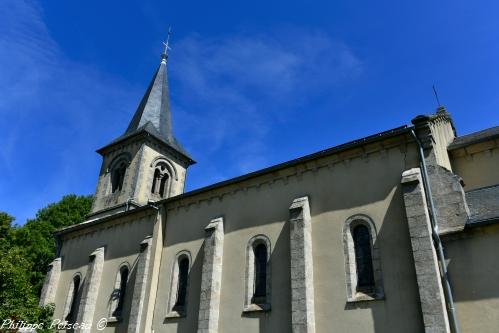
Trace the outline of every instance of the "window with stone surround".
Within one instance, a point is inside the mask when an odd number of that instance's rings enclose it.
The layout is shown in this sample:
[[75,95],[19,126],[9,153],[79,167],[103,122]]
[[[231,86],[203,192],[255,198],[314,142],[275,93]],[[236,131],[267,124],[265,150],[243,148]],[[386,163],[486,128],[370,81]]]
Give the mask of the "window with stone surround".
[[271,244],[269,238],[264,235],[257,235],[250,239],[247,246],[245,282],[245,302],[243,312],[262,311],[266,311],[270,310],[271,290],[271,270],[270,264]]
[[150,183],[151,185],[150,190],[152,195],[158,199],[162,198],[166,198],[170,196],[171,192],[172,182],[178,180],[177,172],[173,164],[169,160],[162,156],[157,156],[152,162],[150,166],[152,169],[151,173],[152,179]]
[[108,168],[108,171],[110,175],[110,193],[114,193],[119,192],[123,189],[126,172],[131,160],[131,155],[125,152],[116,156],[111,162]]
[[126,166],[127,166],[125,161],[122,161],[112,172],[112,192],[114,193],[122,190],[124,179],[125,178]]
[[66,301],[63,315],[63,319],[68,322],[71,323],[75,322],[77,315],[77,298],[80,287],[81,281],[81,275],[78,273],[76,273],[73,278],[68,289]]
[[186,316],[187,301],[188,293],[189,274],[191,265],[191,254],[187,251],[181,251],[176,256],[173,264],[170,287],[170,291],[168,303],[168,311],[166,317],[168,318],[181,317]]
[[117,273],[115,281],[114,289],[111,295],[110,310],[109,321],[117,321],[121,320],[124,304],[127,286],[129,274],[129,265],[126,263],[121,265]]
[[156,165],[153,177],[153,181],[151,189],[151,193],[157,195],[162,198],[166,197],[169,187],[169,183],[170,175],[168,171],[167,164],[164,162],[160,162]]
[[381,267],[379,249],[377,242],[377,237],[376,228],[371,218],[366,215],[359,214],[353,216],[346,220],[343,231],[345,261],[345,265],[347,288],[347,301],[351,302],[375,300],[384,298]]

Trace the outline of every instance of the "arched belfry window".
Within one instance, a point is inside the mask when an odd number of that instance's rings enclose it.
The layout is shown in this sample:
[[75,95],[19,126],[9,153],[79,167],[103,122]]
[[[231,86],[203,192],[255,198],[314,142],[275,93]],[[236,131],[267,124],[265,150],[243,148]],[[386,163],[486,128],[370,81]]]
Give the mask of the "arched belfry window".
[[127,166],[127,162],[123,160],[111,171],[112,188],[112,192],[114,193],[122,190]]
[[122,316],[126,293],[129,274],[129,267],[126,263],[119,268],[116,276],[114,289],[111,296],[110,319],[115,320],[120,320]]
[[270,258],[271,249],[270,240],[264,235],[258,235],[250,239],[247,246],[245,284],[245,297],[244,312],[259,311],[265,311],[270,310],[270,289],[271,285]]
[[182,317],[186,315],[188,292],[189,273],[191,264],[191,254],[187,251],[181,251],[176,255],[173,266],[171,278],[170,292],[168,304],[168,310],[167,317]]
[[109,172],[110,192],[107,193],[113,193],[120,192],[123,188],[127,169],[130,163],[131,159],[131,155],[127,152],[123,152],[114,157],[110,163],[107,170]]
[[76,321],[77,311],[77,298],[80,287],[81,282],[81,278],[80,274],[76,274],[73,278],[70,284],[67,295],[64,312],[63,317],[67,322],[72,323]]
[[160,197],[163,198],[167,197],[169,192],[171,174],[170,173],[170,168],[168,164],[164,161],[160,161],[155,165],[154,170],[153,179],[151,189],[151,193]]
[[343,232],[344,243],[345,263],[347,286],[347,298],[348,302],[363,301],[382,299],[384,296],[382,282],[381,265],[375,225],[371,219],[365,215],[360,214],[350,217],[345,223]]

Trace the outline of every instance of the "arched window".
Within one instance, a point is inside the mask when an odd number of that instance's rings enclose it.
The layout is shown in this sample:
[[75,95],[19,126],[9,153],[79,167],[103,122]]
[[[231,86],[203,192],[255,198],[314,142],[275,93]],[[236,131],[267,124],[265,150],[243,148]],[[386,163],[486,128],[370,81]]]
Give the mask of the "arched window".
[[384,297],[382,282],[381,266],[378,245],[376,239],[376,229],[372,220],[367,215],[358,214],[349,218],[345,223],[343,233],[344,243],[345,263],[347,286],[347,298],[348,302],[364,301],[380,299]]
[[266,270],[267,264],[267,248],[265,244],[261,243],[254,247],[254,270],[255,270],[253,303],[257,304],[265,302],[266,292],[266,278],[267,274]]
[[166,193],[165,195],[166,184],[168,180],[169,177],[168,174],[163,174],[163,175],[160,181],[159,192],[159,194],[162,198],[165,197]]
[[121,161],[117,166],[113,168],[111,172],[112,186],[112,192],[114,193],[122,190],[124,180],[127,166],[127,162],[125,161]]
[[152,186],[151,189],[151,193],[155,194],[156,192],[158,182],[160,182],[161,177],[161,173],[159,169],[155,169],[154,173]]
[[263,311],[270,310],[270,241],[265,235],[258,235],[250,239],[247,246],[246,282],[245,289],[246,298],[245,299],[244,312],[259,311]]
[[357,290],[361,290],[365,289],[370,290],[374,285],[373,265],[372,261],[370,233],[368,227],[362,224],[356,225],[353,230],[353,240],[354,244],[356,265],[357,277]]
[[111,295],[111,305],[110,318],[117,320],[121,319],[124,303],[129,273],[129,269],[128,265],[122,265],[119,270],[116,277],[115,283],[115,287]]
[[189,271],[190,271],[191,257],[189,251],[181,251],[176,255],[172,271],[170,291],[167,317],[182,317],[186,315],[188,293]]
[[180,307],[184,307],[186,303],[187,287],[188,276],[189,264],[189,259],[185,256],[181,258],[179,258],[178,267],[179,265],[178,275],[178,285],[176,301],[174,308],[175,309]]
[[154,171],[152,186],[151,189],[151,193],[157,195],[162,198],[166,197],[168,193],[168,185],[169,185],[168,181],[170,177],[167,165],[164,161],[160,161],[162,162],[157,163]]
[[68,293],[67,295],[65,309],[64,314],[64,318],[67,322],[72,323],[76,320],[77,310],[76,303],[77,305],[77,297],[80,285],[81,279],[80,275],[78,274],[73,277],[73,279],[69,287]]

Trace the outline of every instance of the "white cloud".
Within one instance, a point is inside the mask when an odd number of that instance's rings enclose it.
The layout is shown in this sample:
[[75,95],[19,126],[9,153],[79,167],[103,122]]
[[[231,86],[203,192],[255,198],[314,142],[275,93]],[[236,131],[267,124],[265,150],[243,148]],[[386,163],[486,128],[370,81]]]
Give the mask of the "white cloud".
[[[0,208],[14,214],[21,223],[39,208],[67,193],[75,192],[92,193],[94,189],[100,158],[92,153],[95,148],[122,133],[145,88],[139,89],[97,70],[90,65],[76,62],[66,56],[53,38],[44,22],[42,9],[34,2],[19,0],[8,0],[0,2],[0,12],[6,13],[0,22],[0,135],[0,200],[4,206]],[[170,89],[172,94],[175,131],[200,165],[191,172],[189,181],[198,187],[257,169],[268,165],[270,132],[277,126],[285,126],[288,117],[300,117],[301,106],[339,84],[356,78],[362,72],[362,64],[347,46],[323,33],[296,29],[285,34],[275,31],[262,34],[241,34],[207,38],[194,34],[175,43],[170,60]]]
[[[0,187],[1,210],[5,210],[16,216],[21,224],[28,217],[32,217],[35,211],[65,194],[75,192],[92,193],[95,187],[97,166],[100,162],[99,157],[91,153],[103,143],[103,132],[109,139],[123,131],[130,114],[137,102],[136,92],[126,83],[100,73],[90,66],[73,61],[66,56],[52,37],[43,20],[43,12],[36,2],[19,0],[8,0],[0,2],[0,11],[4,14],[0,23],[0,136],[0,172],[2,176]],[[114,127],[114,123],[123,125]]]
[[[296,29],[291,29],[286,34],[269,32],[264,35],[237,35],[205,38],[199,35],[192,35],[175,43],[171,58],[170,72],[175,84],[172,89],[176,94],[174,101],[174,111],[182,125],[179,131],[182,137],[188,137],[194,150],[193,155],[205,160],[212,160],[221,155],[229,154],[231,162],[225,171],[227,176],[245,173],[267,165],[265,141],[276,122],[285,124],[286,118],[299,114],[301,105],[339,84],[357,78],[362,72],[362,63],[345,44],[323,33]],[[189,114],[189,109],[196,109],[196,115]]]

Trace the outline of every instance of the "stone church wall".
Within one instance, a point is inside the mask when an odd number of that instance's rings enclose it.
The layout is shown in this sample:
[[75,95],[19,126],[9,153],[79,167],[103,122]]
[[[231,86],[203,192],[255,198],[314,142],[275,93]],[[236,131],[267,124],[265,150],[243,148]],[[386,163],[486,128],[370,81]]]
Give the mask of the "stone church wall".
[[81,274],[80,292],[76,305],[80,304],[82,287],[86,281],[90,254],[100,247],[104,247],[104,262],[94,310],[93,321],[94,328],[99,319],[110,317],[111,294],[115,287],[115,279],[121,265],[127,263],[130,268],[128,287],[129,292],[126,294],[125,305],[123,312],[123,321],[109,324],[103,332],[126,332],[127,328],[132,300],[139,246],[145,237],[152,234],[157,211],[139,212],[120,218],[78,231],[72,233],[63,239],[62,247],[60,253],[62,260],[62,270],[59,281],[56,295],[54,319],[64,319],[63,314],[69,288],[75,274]]
[[496,333],[499,326],[499,318],[497,310],[499,306],[499,288],[497,284],[499,280],[499,267],[497,263],[497,258],[499,239],[499,224],[471,229],[458,234],[446,236],[444,244],[448,261],[448,266],[460,327],[462,333],[472,333],[476,332],[487,333]]
[[[204,249],[205,228],[213,218],[223,217],[224,231],[219,323],[218,332],[248,332],[291,332],[291,281],[289,208],[294,199],[308,196],[311,214],[315,324],[315,332],[422,332],[422,318],[411,248],[400,183],[402,172],[418,165],[415,146],[403,144],[392,148],[372,151],[368,154],[351,151],[287,169],[189,197],[168,201],[165,236],[153,325],[154,332],[195,332],[197,328]],[[374,223],[377,230],[376,244],[380,254],[384,298],[380,300],[347,303],[347,292],[343,232],[345,221],[356,214],[367,215]],[[271,244],[271,311],[244,312],[246,251],[248,242],[252,237],[262,234],[267,236]],[[176,256],[181,251],[189,252],[192,259],[189,281],[186,317],[167,318],[173,267]]]
[[454,173],[458,174],[463,179],[465,186],[465,191],[467,191],[491,185],[499,184],[499,140],[495,139],[496,143],[493,141],[484,142],[472,145],[468,147],[455,150],[450,153],[452,165]]

